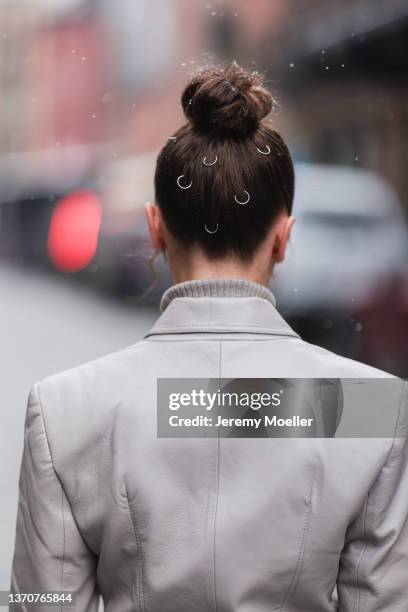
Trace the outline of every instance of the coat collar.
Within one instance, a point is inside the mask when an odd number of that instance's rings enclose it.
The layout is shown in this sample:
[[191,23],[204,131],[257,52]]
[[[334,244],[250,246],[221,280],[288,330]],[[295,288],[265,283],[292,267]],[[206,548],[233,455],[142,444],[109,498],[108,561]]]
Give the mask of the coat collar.
[[164,293],[160,302],[160,310],[163,312],[173,299],[180,297],[191,297],[195,298],[200,297],[259,297],[265,299],[276,306],[276,301],[274,296],[268,288],[255,282],[237,278],[213,278],[215,279],[193,280],[184,282],[173,285]]
[[275,297],[269,289],[257,283],[241,279],[210,279],[208,280],[194,280],[174,285],[165,292],[160,303],[161,315],[151,330],[147,333],[145,337],[161,334],[203,333],[246,333],[269,334],[299,337],[277,311]]

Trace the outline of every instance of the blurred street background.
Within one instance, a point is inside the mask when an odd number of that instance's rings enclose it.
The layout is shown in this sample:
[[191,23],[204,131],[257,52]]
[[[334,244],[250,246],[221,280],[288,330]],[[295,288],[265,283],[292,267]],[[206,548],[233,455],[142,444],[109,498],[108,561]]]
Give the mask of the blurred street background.
[[164,0],[0,0],[0,365],[2,392],[0,439],[0,589],[8,590],[26,404],[29,388],[41,378],[139,341],[157,316],[159,296],[171,282],[163,262],[157,262],[155,273],[149,262],[152,253],[144,220],[144,202],[153,200],[153,176],[156,153],[183,121],[178,97],[192,71],[208,61],[226,63],[235,59],[245,67],[263,72],[280,105],[270,119],[288,142],[296,163],[297,183],[294,213],[297,220],[287,261],[277,270],[271,285],[282,313],[305,339],[407,378],[408,374],[408,55],[408,1],[402,0]]

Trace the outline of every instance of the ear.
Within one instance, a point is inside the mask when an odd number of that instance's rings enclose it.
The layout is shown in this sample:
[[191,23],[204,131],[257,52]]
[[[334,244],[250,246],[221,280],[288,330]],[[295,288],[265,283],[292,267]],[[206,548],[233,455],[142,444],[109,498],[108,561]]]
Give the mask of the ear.
[[158,252],[165,251],[166,247],[163,230],[163,223],[161,213],[159,207],[155,204],[147,202],[145,206],[147,220],[150,234],[152,242],[154,249]]
[[291,230],[295,222],[295,218],[292,216],[283,216],[279,222],[274,243],[273,252],[274,260],[276,263],[280,263],[284,261],[287,246],[290,236]]

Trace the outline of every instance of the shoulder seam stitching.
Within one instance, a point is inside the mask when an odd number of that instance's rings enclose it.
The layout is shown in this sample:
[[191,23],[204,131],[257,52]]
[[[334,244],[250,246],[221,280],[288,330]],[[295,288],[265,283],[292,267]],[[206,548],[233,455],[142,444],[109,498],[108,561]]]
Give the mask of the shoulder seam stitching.
[[[368,520],[367,516],[369,503],[372,489],[375,487],[383,470],[390,458],[395,447],[397,438],[396,436],[401,416],[403,403],[406,391],[408,387],[407,381],[403,381],[401,396],[399,402],[399,407],[394,432],[393,441],[388,451],[385,459],[378,473],[376,480],[367,495],[365,502],[365,508],[363,522],[363,538],[365,538],[365,533],[367,521]],[[356,566],[356,587],[357,593],[356,608],[356,612],[360,612],[360,601],[361,603],[359,585],[359,572],[361,564],[367,548],[367,543],[366,541]]]
[[[55,468],[47,433],[46,429],[42,402],[40,392],[40,384],[36,383],[34,386],[34,390],[37,396],[43,430],[48,451],[50,458],[52,468],[57,481],[61,489],[61,510],[62,516],[63,538],[63,547],[61,563],[61,591],[63,591],[64,569],[65,556],[66,540],[66,535],[65,522],[63,501],[64,495],[64,489]],[[62,610],[62,602],[61,604],[61,612]]]
[[142,550],[140,533],[138,528],[135,515],[130,505],[127,488],[127,484],[125,481],[125,493],[127,506],[130,516],[133,530],[135,537],[137,548],[137,552],[139,560],[140,567],[137,576],[138,586],[139,590],[138,594],[139,604],[139,609],[144,612],[146,608],[145,607],[145,595],[144,591],[143,570],[144,559],[143,556],[143,550]]

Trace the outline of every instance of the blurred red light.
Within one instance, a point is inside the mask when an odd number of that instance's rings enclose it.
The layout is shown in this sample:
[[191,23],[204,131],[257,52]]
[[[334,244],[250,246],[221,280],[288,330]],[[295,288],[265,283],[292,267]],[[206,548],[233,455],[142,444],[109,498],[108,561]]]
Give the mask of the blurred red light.
[[76,272],[86,267],[92,260],[96,252],[98,236],[102,217],[102,208],[96,195],[89,191],[81,191],[69,195],[61,199],[56,206],[51,217],[48,235],[48,252],[50,260],[57,269],[63,272]]

